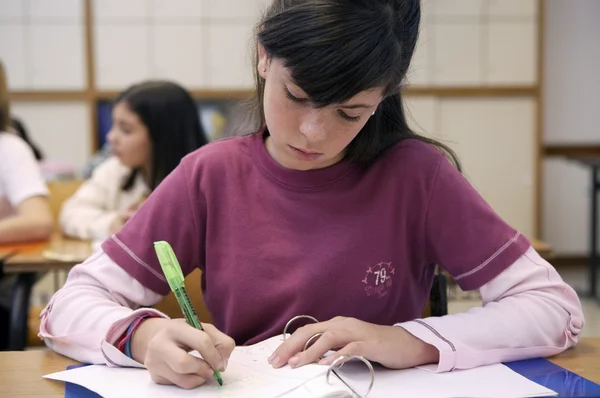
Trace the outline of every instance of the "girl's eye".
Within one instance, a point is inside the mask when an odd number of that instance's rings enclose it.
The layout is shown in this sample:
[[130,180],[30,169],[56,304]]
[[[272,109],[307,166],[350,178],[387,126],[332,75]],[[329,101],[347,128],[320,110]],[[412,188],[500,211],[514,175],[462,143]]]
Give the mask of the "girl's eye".
[[285,86],[285,93],[287,98],[291,101],[297,103],[304,103],[308,102],[308,99],[295,97],[296,96],[292,95],[290,91]]
[[[295,103],[303,104],[309,102],[309,100],[305,98],[299,98],[293,95],[287,88],[288,87],[284,87],[286,96],[289,100]],[[351,122],[357,122],[360,120],[360,116],[351,116],[347,114],[343,111],[342,110],[338,110],[339,115],[345,120]]]
[[342,118],[350,122],[357,122],[360,120],[360,116],[351,116],[347,115],[344,111],[340,110],[338,112]]

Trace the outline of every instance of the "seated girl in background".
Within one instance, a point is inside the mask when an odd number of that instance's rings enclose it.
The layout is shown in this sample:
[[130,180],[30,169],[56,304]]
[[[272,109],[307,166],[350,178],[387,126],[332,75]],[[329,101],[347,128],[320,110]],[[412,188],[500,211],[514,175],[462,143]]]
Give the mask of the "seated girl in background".
[[53,229],[53,222],[48,197],[48,191],[33,151],[28,144],[16,135],[8,132],[11,127],[10,109],[5,71],[0,62],[0,243],[43,240],[49,237]]
[[[297,329],[269,358],[272,367],[299,366],[319,360],[330,348],[339,350],[321,361],[328,365],[341,355],[355,354],[394,369],[430,364],[439,372],[558,353],[577,343],[583,323],[581,306],[575,291],[565,284],[554,268],[538,255],[525,237],[501,219],[444,155],[452,152],[439,143],[416,135],[407,125],[400,90],[417,42],[420,19],[420,0],[275,0],[257,26],[257,87],[260,127],[255,133],[214,142],[186,157],[120,232],[109,239],[86,262],[73,268],[64,287],[57,292],[42,315],[40,335],[52,349],[83,362],[146,367],[155,382],[192,388],[212,378],[212,369],[223,370],[235,344],[251,344],[282,333],[289,319],[300,314],[312,315],[320,321]],[[186,275],[200,267],[205,301],[214,323],[201,331],[150,308],[169,292],[152,243],[161,240],[171,242]],[[464,290],[479,290],[485,306],[457,314],[421,319],[431,289],[436,264],[447,270]],[[318,333],[323,335],[304,352],[305,342]],[[204,360],[187,354],[189,350],[199,350]]]
[[184,156],[206,144],[207,139],[200,123],[196,104],[188,92],[177,84],[163,81],[149,81],[134,85],[119,95],[113,109],[113,126],[106,137],[115,155],[95,169],[93,174],[69,200],[63,205],[60,216],[60,227],[66,235],[83,239],[102,240],[117,232],[138,208],[145,199],[179,163]]
[[[11,119],[6,76],[2,62],[0,62],[0,244],[14,243],[44,240],[49,238],[53,230],[53,220],[48,197],[48,191],[34,153],[28,144],[10,130]],[[0,350],[6,349],[8,342],[8,329],[11,307],[11,295],[15,277],[4,275],[0,277]]]

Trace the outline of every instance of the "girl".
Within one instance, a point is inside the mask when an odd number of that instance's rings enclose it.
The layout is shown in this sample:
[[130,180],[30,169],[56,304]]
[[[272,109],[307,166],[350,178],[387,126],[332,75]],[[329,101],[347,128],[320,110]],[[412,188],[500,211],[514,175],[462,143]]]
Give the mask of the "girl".
[[[300,366],[317,360],[330,349],[340,349],[321,362],[328,364],[341,355],[358,354],[393,369],[430,364],[439,372],[537,356],[554,355],[575,344],[584,321],[577,294],[561,280],[557,272],[532,249],[527,239],[499,218],[444,155],[448,150],[436,142],[419,137],[407,127],[399,92],[417,41],[420,15],[419,0],[275,0],[257,26],[256,72],[260,128],[255,134],[215,142],[185,158],[127,225],[87,261],[73,269],[65,286],[54,296],[43,315],[40,335],[52,349],[81,361],[147,367],[154,381],[192,388],[212,378],[212,369],[223,370],[235,343],[248,345],[281,333],[289,318],[306,313],[322,321],[299,328],[270,357],[271,366]],[[153,241],[170,241],[186,273],[200,267],[205,301],[215,323],[203,332],[148,308],[169,292],[153,249]],[[465,313],[419,320],[429,294],[436,264],[447,269],[464,290],[480,290],[485,306]],[[302,351],[305,342],[316,333],[324,333],[308,350]],[[187,348],[201,351],[204,361],[186,354]]]
[[43,240],[49,237],[53,228],[53,222],[48,199],[48,191],[33,152],[26,142],[14,134],[8,132],[11,127],[10,110],[6,77],[2,63],[0,63],[0,244],[4,243]]
[[138,208],[148,193],[154,190],[169,173],[173,170],[184,156],[207,143],[207,139],[200,124],[197,108],[194,101],[186,90],[174,83],[159,81],[150,81],[134,85],[127,89],[116,99],[113,111],[113,125],[107,137],[115,156],[109,159],[95,170],[91,179],[85,182],[81,188],[63,206],[60,217],[60,224],[64,234],[83,239],[102,240],[119,230]]
[[[0,61],[0,244],[44,240],[49,238],[53,230],[53,221],[48,198],[48,191],[34,153],[27,143],[16,135],[9,131],[10,127],[10,106],[8,98],[8,88],[3,65]],[[13,289],[14,277],[0,275],[0,350],[6,349],[8,342],[8,327],[10,316],[11,296]]]

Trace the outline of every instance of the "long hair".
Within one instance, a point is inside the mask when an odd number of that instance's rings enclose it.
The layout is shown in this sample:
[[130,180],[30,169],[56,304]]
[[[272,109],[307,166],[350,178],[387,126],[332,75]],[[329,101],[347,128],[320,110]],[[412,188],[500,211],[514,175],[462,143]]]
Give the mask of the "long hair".
[[33,152],[36,159],[39,161],[43,160],[43,154],[39,148],[32,141],[29,136],[27,129],[21,121],[11,116],[7,77],[4,67],[0,60],[0,132],[7,132],[11,127],[19,137],[29,145]]
[[29,135],[28,131],[24,123],[20,120],[14,117],[10,118],[10,126],[21,139],[26,142],[31,149],[37,161],[42,161],[44,158],[43,152],[39,148],[31,139]]
[[[132,112],[136,114],[147,129],[152,143],[152,154],[150,174],[147,181],[151,190],[155,189],[162,181],[179,163],[184,156],[206,144],[208,140],[200,122],[198,109],[191,95],[182,87],[174,83],[166,81],[147,81],[129,87],[117,97],[115,103],[126,103]],[[140,170],[134,169],[123,185],[123,190],[130,190]]]
[[7,131],[10,124],[10,106],[8,88],[7,80],[5,70],[3,65],[0,60],[0,132],[4,132]]
[[[400,91],[417,43],[421,13],[420,0],[274,0],[255,28],[256,41],[264,47],[269,57],[281,60],[290,71],[292,79],[309,97],[314,106],[321,107],[345,102],[364,90],[383,87],[384,97],[376,112],[346,149],[346,159],[367,165],[374,161],[387,149],[402,139],[414,138],[435,146],[445,153],[460,168],[458,158],[452,150],[440,142],[419,135],[410,129],[405,115]],[[256,69],[259,54],[256,49],[253,62],[256,90],[252,123],[257,127],[265,124],[263,101],[265,82]]]

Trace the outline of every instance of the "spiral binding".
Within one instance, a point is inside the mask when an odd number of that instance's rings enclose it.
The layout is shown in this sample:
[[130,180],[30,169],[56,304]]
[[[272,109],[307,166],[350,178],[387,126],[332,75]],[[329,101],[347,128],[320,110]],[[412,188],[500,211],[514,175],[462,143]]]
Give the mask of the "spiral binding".
[[[367,397],[371,391],[375,380],[375,373],[372,364],[367,359],[362,356],[356,355],[344,355],[335,359],[327,371],[326,378],[327,382],[330,383],[331,372],[354,394],[358,397],[363,398]],[[366,393],[362,394],[356,391],[337,373],[345,363],[353,359],[362,361],[367,367],[370,373],[371,377],[370,383]],[[283,340],[285,341],[287,337],[287,331],[291,324],[300,319],[308,319],[316,323],[320,323],[317,319],[309,315],[298,315],[289,320],[286,324],[283,331]],[[324,334],[320,332],[310,337],[305,344],[303,350],[305,350],[320,337]]]

